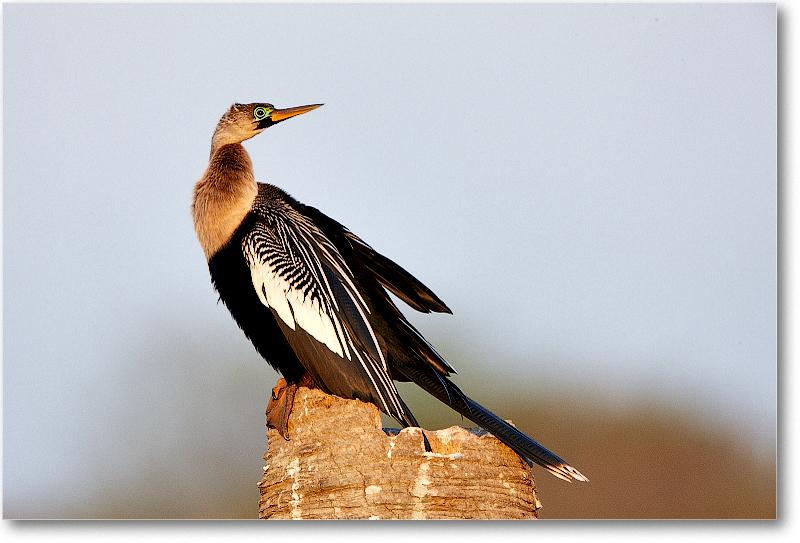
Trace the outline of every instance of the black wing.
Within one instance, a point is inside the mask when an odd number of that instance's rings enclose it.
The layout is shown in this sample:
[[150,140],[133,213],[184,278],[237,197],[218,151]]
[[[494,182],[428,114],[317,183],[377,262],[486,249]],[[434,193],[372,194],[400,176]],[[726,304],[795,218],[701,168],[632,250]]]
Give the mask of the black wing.
[[386,413],[409,425],[417,425],[395,388],[381,342],[370,321],[371,308],[357,286],[357,279],[336,247],[314,223],[286,202],[271,200],[268,205],[253,206],[259,217],[243,240],[243,248],[251,273],[253,285],[262,303],[271,309],[292,348],[305,368],[321,388],[341,397],[362,399],[376,404]]
[[415,310],[425,313],[438,312],[452,314],[451,310],[429,289],[405,270],[394,262],[378,253],[362,240],[345,228],[343,233],[350,243],[357,256],[368,270],[379,280],[381,284]]
[[[442,300],[417,279],[399,265],[379,253],[341,224],[313,207],[292,201],[300,210],[324,231],[326,235],[346,258],[361,282],[361,286],[370,293],[368,303],[377,305],[369,316],[374,328],[379,329],[386,344],[385,354],[389,360],[390,369],[394,370],[393,361],[401,360],[406,364],[422,365],[425,371],[430,366],[443,376],[458,372],[442,358],[396,307],[383,288],[387,289],[415,310],[425,313],[435,312],[452,313]],[[409,376],[392,370],[394,380],[409,381]]]

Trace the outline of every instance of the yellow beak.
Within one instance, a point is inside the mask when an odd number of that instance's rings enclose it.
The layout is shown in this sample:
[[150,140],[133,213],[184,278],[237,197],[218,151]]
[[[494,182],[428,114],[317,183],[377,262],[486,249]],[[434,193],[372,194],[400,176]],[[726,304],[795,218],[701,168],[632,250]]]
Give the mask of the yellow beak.
[[316,104],[314,105],[308,105],[282,109],[274,109],[270,115],[270,119],[274,122],[278,122],[289,118],[298,115],[311,111],[323,105],[324,104]]

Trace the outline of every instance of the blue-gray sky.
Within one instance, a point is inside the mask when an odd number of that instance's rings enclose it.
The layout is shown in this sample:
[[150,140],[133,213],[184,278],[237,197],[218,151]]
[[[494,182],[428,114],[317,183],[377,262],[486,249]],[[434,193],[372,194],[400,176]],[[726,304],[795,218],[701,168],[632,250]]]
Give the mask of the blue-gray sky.
[[[767,450],[775,443],[777,329],[776,32],[774,4],[627,5],[4,5],[3,9],[3,262],[4,502],[6,516],[44,516],[48,499],[66,502],[96,492],[107,479],[125,481],[119,465],[142,456],[180,458],[186,465],[165,466],[162,476],[174,484],[189,467],[194,444],[263,435],[263,398],[277,377],[254,352],[215,297],[189,215],[191,191],[207,162],[212,130],[230,103],[264,101],[283,107],[324,102],[325,106],[246,141],[258,180],[275,184],[337,219],[431,287],[453,310],[454,316],[408,316],[474,387],[486,376],[524,386],[530,395],[581,394],[621,407],[649,398],[720,419]],[[246,413],[229,405],[228,397],[245,397],[257,410]]]

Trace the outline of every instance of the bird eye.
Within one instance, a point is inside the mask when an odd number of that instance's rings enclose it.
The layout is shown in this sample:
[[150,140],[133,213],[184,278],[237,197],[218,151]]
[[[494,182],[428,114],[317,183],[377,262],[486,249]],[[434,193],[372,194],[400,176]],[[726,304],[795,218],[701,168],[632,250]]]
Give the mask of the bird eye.
[[253,113],[256,119],[258,120],[262,120],[268,116],[268,114],[267,110],[263,107],[258,107],[254,109]]

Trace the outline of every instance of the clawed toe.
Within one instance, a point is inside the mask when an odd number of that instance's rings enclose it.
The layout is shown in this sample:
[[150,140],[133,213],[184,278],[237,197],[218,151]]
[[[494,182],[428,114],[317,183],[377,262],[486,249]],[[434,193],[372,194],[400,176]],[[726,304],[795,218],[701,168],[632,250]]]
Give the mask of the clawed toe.
[[271,398],[266,411],[267,427],[276,429],[283,438],[288,441],[288,422],[291,411],[294,398],[298,386],[297,384],[287,385],[285,379],[280,379],[272,391]]

